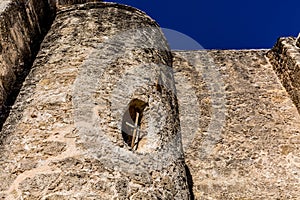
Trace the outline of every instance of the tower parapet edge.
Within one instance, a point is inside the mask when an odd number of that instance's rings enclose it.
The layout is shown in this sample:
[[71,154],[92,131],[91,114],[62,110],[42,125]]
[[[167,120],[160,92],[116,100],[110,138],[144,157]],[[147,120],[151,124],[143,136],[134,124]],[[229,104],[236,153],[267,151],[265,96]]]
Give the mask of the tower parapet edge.
[[51,0],[51,4],[57,8],[55,9],[61,9],[68,6],[77,4],[81,4],[93,2],[102,2],[102,0]]
[[299,49],[300,47],[300,33],[299,33],[297,38],[296,45]]

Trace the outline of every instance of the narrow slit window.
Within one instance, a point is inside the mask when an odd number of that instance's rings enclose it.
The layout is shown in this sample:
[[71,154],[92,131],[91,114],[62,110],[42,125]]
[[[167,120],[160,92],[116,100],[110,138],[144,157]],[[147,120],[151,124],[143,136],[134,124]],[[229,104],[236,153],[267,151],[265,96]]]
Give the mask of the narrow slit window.
[[140,139],[141,125],[143,114],[143,112],[145,108],[148,104],[145,102],[141,100],[137,99],[133,99],[129,104],[127,109],[123,116],[122,125],[122,136],[124,141],[128,146],[133,151],[137,150],[139,141]]

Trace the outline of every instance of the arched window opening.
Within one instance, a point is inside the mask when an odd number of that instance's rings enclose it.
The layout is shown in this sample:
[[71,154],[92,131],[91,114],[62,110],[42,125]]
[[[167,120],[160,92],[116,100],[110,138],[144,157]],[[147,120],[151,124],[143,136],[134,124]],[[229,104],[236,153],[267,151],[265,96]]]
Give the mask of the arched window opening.
[[140,129],[142,121],[143,116],[143,112],[146,107],[149,105],[145,102],[141,100],[137,99],[133,99],[129,104],[127,109],[123,116],[122,125],[122,131],[121,129],[123,139],[130,149],[134,151],[137,150],[139,141],[140,139],[140,134],[141,130]]

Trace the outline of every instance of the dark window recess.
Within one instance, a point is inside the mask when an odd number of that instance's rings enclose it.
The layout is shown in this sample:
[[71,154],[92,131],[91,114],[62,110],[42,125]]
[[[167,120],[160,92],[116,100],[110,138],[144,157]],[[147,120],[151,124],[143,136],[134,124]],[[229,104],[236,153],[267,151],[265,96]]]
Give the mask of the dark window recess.
[[146,106],[148,106],[148,103],[138,99],[133,99],[129,104],[127,109],[123,116],[122,123],[122,131],[121,129],[123,139],[126,144],[132,149],[130,150],[135,150],[138,148],[138,144],[140,135],[140,130],[143,114],[143,112]]

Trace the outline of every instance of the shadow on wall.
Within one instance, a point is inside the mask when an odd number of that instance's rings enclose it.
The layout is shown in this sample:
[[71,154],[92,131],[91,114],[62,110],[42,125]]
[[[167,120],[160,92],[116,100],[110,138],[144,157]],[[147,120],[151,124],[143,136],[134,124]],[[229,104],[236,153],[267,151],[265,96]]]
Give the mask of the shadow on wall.
[[188,166],[186,165],[185,164],[185,168],[187,180],[190,194],[190,199],[193,200],[195,199],[193,191],[193,184],[194,186],[193,182],[193,178],[190,171]]
[[[32,66],[40,47],[41,42],[49,30],[52,23],[55,17],[55,12],[47,2],[47,1],[34,0],[29,2],[23,0],[11,3],[1,14],[0,26],[2,29],[0,33],[0,38],[3,38],[0,42],[1,48],[1,54],[3,61],[1,64],[1,68],[10,72],[2,77],[0,77],[0,80],[4,87],[1,92],[2,101],[0,113],[0,130],[1,130],[19,93],[23,83],[29,72]],[[6,136],[4,135],[0,135],[0,145]]]

